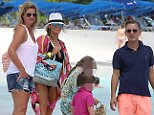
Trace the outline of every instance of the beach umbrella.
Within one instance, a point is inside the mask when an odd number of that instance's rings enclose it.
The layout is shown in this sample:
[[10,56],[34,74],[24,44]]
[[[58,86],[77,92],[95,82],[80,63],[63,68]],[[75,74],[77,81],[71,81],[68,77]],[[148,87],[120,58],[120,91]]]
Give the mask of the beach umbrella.
[[56,9],[60,9],[61,6],[57,3],[55,2],[49,2],[42,0],[11,0],[13,1],[5,2],[5,6],[8,7],[13,7],[11,11],[11,12],[15,12],[18,11],[18,6],[19,6],[25,3],[26,2],[30,1],[31,2],[35,4],[38,8],[39,12],[41,12],[45,14],[50,14],[48,13],[58,10]]
[[33,0],[32,2],[38,7],[39,12],[41,12],[47,15],[48,15],[52,12],[56,12],[58,9],[62,9],[62,7],[59,3],[55,2],[49,2],[41,0],[36,0],[38,1]]
[[0,16],[1,16],[9,12],[13,7],[9,6],[5,6],[5,2],[4,2],[1,0],[0,3]]
[[154,11],[154,2],[142,1],[137,1],[137,5],[136,3],[137,7],[136,8],[131,10],[127,10],[125,13],[125,16],[130,16],[128,15],[134,16],[138,16],[149,13]]
[[123,15],[126,16],[139,16],[147,13],[152,12],[154,11],[154,2],[145,1],[135,0],[113,0],[111,1],[117,2],[124,5],[126,9],[124,10]]
[[12,0],[8,2],[5,2],[4,6],[7,7],[12,7],[12,10],[11,8],[10,12],[14,12],[18,11],[18,6],[19,6],[25,2],[27,0]]
[[105,1],[95,1],[97,2],[93,2],[85,7],[85,9],[81,11],[80,15],[95,14],[102,13],[111,12],[115,12],[120,11],[125,9],[123,5],[115,2]]
[[132,9],[137,7],[137,1],[135,0],[110,0],[113,2],[117,2],[124,5],[126,9]]
[[0,7],[4,5],[4,2],[1,0],[0,1]]
[[81,11],[84,6],[85,6],[87,5],[78,4],[67,2],[60,2],[59,4],[61,5],[61,9],[57,9],[57,12],[59,12],[63,14],[65,18],[66,17],[74,17],[78,16],[80,11]]
[[12,7],[0,7],[0,16],[1,16],[7,13],[11,10],[12,10]]

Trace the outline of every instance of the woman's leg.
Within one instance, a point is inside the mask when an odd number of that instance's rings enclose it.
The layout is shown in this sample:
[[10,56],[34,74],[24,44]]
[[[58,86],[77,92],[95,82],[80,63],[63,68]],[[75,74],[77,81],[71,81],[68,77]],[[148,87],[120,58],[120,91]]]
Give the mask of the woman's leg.
[[28,92],[22,91],[14,91],[10,94],[12,94],[13,102],[14,102],[14,106],[13,115],[26,115],[27,107],[30,95]]
[[34,109],[35,115],[40,115],[40,110],[39,97],[38,91],[35,89],[32,93],[30,97],[31,97],[31,104],[33,111]]
[[36,87],[37,87],[39,95],[39,98],[40,110],[41,115],[47,115],[47,106],[48,98],[47,100],[48,96],[48,89],[46,85],[41,84],[37,83]]
[[48,95],[48,99],[50,106],[49,104],[47,115],[52,115],[53,110],[55,106],[56,100],[57,102],[58,95],[57,88],[55,87],[50,87],[49,90]]
[[33,85],[32,78],[29,79],[25,78],[20,78],[20,79],[18,82],[17,80],[19,76],[19,73],[14,73],[16,74],[11,74],[7,75],[7,79],[8,91],[11,92],[12,97],[14,105],[13,115],[26,115],[27,107],[30,96],[30,91],[31,93],[33,88],[32,87]]

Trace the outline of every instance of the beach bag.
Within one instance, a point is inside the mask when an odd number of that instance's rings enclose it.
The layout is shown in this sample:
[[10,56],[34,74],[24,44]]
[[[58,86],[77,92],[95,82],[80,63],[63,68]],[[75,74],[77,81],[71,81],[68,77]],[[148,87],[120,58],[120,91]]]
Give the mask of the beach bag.
[[46,55],[40,54],[41,55],[37,55],[39,56],[43,59],[42,60],[36,63],[34,73],[34,79],[33,77],[34,82],[35,82],[43,84],[50,86],[55,86],[56,88],[57,84],[60,74],[60,72],[62,67],[62,63],[59,62],[55,60],[56,56],[54,56],[53,60],[51,59],[45,59]]
[[95,114],[96,115],[106,115],[106,109],[105,105],[104,105],[100,102],[96,105]]
[[8,69],[10,62],[10,58],[8,54],[8,52],[4,53],[2,56],[2,60],[3,70],[5,73]]

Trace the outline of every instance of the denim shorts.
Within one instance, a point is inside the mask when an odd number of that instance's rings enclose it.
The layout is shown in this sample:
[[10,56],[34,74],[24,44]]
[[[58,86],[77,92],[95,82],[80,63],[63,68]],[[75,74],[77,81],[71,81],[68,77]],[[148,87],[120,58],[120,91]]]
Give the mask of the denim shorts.
[[35,88],[34,83],[32,77],[29,76],[29,80],[28,78],[20,78],[18,82],[17,79],[19,77],[19,73],[15,73],[13,74],[8,74],[7,76],[7,80],[8,90],[9,92],[23,90],[29,93],[33,93],[32,92],[34,89]]

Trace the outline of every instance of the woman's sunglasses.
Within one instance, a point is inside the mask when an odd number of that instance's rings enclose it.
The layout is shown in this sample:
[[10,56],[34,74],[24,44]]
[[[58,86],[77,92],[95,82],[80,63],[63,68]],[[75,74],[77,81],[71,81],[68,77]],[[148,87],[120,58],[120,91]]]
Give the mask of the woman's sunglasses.
[[53,28],[54,27],[58,26],[62,28],[63,26],[63,24],[56,23],[52,23]]
[[27,13],[26,16],[28,17],[32,17],[30,16],[36,17],[36,13]]
[[136,33],[139,31],[136,29],[131,29],[133,30],[129,29],[125,31],[128,33],[132,33],[130,32]]

